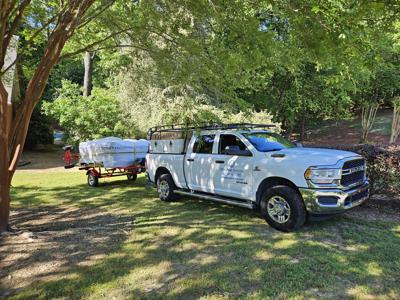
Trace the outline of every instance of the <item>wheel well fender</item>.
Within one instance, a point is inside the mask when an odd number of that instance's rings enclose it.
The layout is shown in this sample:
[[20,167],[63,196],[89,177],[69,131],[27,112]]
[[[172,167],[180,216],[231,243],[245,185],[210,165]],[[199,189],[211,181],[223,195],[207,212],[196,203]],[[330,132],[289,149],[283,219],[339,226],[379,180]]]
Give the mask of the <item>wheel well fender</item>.
[[167,168],[163,167],[159,167],[156,171],[154,179],[154,183],[157,184],[157,181],[160,176],[164,174],[171,174]]
[[284,185],[292,188],[298,192],[299,192],[298,187],[291,181],[285,178],[279,177],[268,177],[263,180],[258,187],[256,194],[256,204],[259,205],[263,191],[271,187],[279,185]]
[[86,175],[92,174],[96,176],[97,178],[99,173],[98,174],[97,170],[91,169],[93,170],[88,170],[86,171]]

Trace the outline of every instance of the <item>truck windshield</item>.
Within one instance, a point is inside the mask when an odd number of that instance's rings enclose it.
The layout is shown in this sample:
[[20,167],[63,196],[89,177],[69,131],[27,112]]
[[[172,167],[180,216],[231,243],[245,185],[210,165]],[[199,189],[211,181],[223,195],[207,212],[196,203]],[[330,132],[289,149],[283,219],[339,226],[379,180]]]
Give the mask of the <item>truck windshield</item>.
[[248,139],[251,144],[259,151],[261,152],[276,151],[288,148],[292,148],[296,146],[288,140],[278,134],[269,132],[256,132],[252,133],[243,133],[243,136]]

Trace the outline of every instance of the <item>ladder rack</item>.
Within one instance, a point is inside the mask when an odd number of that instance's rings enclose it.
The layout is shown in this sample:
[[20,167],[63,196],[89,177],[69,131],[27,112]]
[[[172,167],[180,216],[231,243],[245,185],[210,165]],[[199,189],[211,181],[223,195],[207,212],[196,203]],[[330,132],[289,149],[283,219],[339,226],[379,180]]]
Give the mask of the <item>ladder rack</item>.
[[184,132],[188,133],[189,131],[200,130],[217,130],[240,129],[268,129],[276,126],[272,124],[264,124],[242,123],[231,123],[227,124],[219,123],[215,123],[213,124],[203,124],[196,126],[189,126],[184,124],[166,125],[157,126],[150,128],[147,135],[147,140],[151,140],[154,133],[163,133]]

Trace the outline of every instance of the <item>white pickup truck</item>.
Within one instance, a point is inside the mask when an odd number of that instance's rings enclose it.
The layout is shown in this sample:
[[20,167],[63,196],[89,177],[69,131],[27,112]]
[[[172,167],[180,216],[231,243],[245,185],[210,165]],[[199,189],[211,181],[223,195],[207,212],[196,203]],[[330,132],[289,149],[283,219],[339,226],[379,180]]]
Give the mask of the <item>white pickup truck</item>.
[[337,150],[299,147],[279,135],[268,130],[269,126],[260,124],[228,124],[189,128],[174,126],[161,126],[150,129],[148,138],[151,140],[149,152],[146,157],[147,163],[148,179],[157,186],[159,196],[162,201],[172,201],[180,194],[253,209],[258,208],[268,224],[281,231],[292,231],[301,227],[308,218],[322,217],[344,212],[364,202],[369,196],[369,185],[366,173],[366,163],[363,157],[355,153]]

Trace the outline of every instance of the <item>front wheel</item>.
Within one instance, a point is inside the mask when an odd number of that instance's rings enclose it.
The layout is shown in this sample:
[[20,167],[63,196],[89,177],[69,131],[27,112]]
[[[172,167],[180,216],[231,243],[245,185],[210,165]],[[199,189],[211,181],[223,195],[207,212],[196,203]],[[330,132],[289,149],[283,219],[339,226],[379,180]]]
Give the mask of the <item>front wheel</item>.
[[261,214],[268,224],[276,229],[286,232],[294,231],[300,228],[306,222],[306,210],[302,198],[296,190],[287,186],[281,185],[279,186],[271,187],[262,193],[260,204]]
[[163,174],[158,178],[157,183],[157,192],[158,190],[160,200],[168,202],[171,201],[175,200],[176,196],[173,191],[176,189],[172,176],[169,174]]

